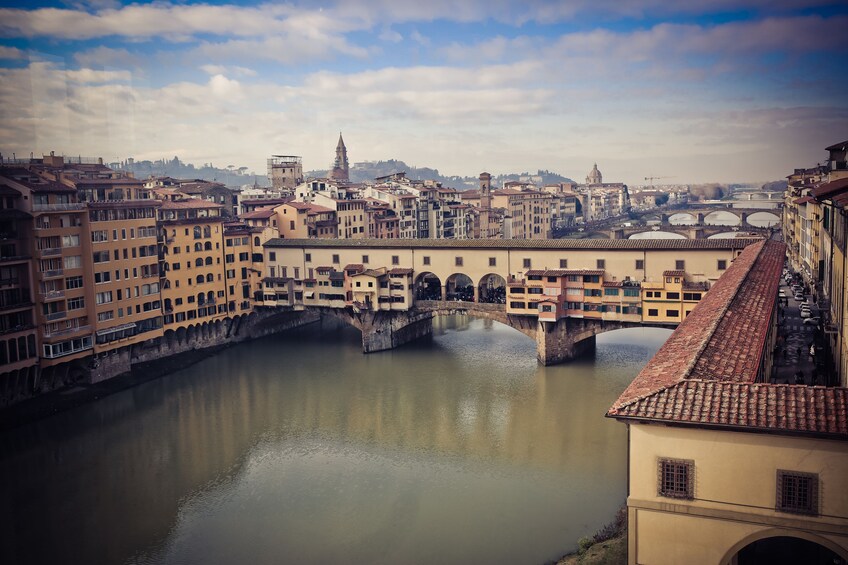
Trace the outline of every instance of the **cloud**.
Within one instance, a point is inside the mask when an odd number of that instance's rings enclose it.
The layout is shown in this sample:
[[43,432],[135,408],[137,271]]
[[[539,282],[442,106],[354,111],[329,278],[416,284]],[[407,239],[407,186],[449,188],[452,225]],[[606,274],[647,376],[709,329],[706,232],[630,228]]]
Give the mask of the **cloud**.
[[123,48],[111,48],[103,46],[99,46],[95,48],[80,52],[74,54],[74,58],[77,63],[84,67],[100,66],[101,67],[114,67],[137,68],[142,66],[142,59]]
[[382,41],[397,43],[403,40],[403,36],[396,31],[389,28],[385,28],[378,37]]
[[4,46],[0,45],[0,60],[13,60],[25,58],[25,54],[22,50],[12,47]]
[[228,74],[238,76],[252,77],[257,75],[257,72],[249,68],[238,66],[230,66],[210,64],[205,64],[199,68],[210,75]]

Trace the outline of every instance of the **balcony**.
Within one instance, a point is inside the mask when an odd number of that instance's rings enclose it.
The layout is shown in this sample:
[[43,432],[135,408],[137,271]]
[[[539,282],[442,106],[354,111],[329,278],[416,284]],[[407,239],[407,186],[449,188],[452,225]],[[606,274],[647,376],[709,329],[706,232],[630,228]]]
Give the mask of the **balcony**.
[[43,335],[45,338],[49,338],[71,334],[81,332],[89,332],[92,330],[92,326],[88,325],[81,326],[53,331],[45,330],[43,331]]
[[68,313],[65,311],[60,311],[52,313],[44,315],[47,321],[54,321],[66,318]]
[[32,208],[34,212],[60,212],[82,210],[86,208],[86,203],[55,203],[53,204],[33,204]]
[[61,255],[61,248],[49,248],[45,249],[41,249],[39,254],[43,257],[50,256],[54,256]]
[[19,283],[19,278],[15,277],[13,278],[0,279],[0,286],[9,286],[18,285]]
[[65,290],[57,290],[41,293],[40,294],[42,301],[46,301],[64,298],[65,296]]
[[58,269],[54,270],[50,270],[42,272],[42,278],[46,279],[53,278],[62,277],[64,273],[63,274],[63,269]]

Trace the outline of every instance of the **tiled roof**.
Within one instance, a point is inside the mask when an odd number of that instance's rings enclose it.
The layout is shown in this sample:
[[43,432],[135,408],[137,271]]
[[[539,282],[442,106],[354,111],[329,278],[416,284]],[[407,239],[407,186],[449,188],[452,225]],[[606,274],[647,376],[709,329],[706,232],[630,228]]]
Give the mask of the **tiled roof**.
[[547,270],[529,270],[525,272],[525,276],[541,276],[560,277],[570,275],[603,275],[605,271],[594,269],[551,269]]
[[363,264],[349,264],[344,267],[345,272],[346,271],[351,270],[362,271],[365,269]]
[[413,273],[413,270],[409,268],[394,268],[387,272],[391,275],[408,275]]
[[614,416],[620,417],[716,426],[728,426],[762,431],[777,430],[786,433],[807,433],[848,437],[848,389],[800,385],[739,383],[697,379],[688,379],[621,407]]
[[275,213],[272,207],[266,207],[264,208],[260,208],[253,211],[244,213],[239,215],[239,218],[244,219],[267,219],[275,215]]
[[800,204],[813,203],[817,201],[813,198],[809,196],[804,196],[806,197],[799,198],[792,201],[793,204]]
[[667,270],[663,272],[663,276],[666,277],[681,277],[685,276],[685,271],[683,270]]
[[836,193],[848,190],[848,177],[840,179],[831,182],[825,183],[811,190],[811,195],[817,199],[826,199],[830,196]]
[[777,290],[785,252],[784,244],[772,241],[762,241],[745,249],[676,330],[608,411],[609,417],[734,428],[739,430],[764,429],[774,432],[848,436],[848,389],[781,385],[754,382],[765,377],[760,374],[766,342],[775,307]]
[[266,243],[264,247],[293,248],[375,248],[482,249],[591,250],[719,250],[740,250],[763,239],[743,238],[701,239],[629,239],[624,240],[602,239],[537,239],[533,240],[513,239],[473,239],[461,240],[439,239],[295,239],[273,238]]

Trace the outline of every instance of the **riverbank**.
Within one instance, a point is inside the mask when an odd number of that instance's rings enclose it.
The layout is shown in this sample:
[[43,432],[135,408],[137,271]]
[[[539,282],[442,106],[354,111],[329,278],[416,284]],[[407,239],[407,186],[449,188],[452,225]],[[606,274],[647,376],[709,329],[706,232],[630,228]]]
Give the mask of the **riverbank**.
[[617,513],[615,519],[591,537],[581,538],[578,542],[579,551],[562,557],[556,565],[627,565],[627,509],[624,505]]

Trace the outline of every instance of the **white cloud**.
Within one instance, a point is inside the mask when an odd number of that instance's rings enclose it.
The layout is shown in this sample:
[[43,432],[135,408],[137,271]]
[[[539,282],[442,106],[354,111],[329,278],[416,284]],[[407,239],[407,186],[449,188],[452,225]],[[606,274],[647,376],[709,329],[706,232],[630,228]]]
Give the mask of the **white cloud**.
[[393,43],[397,43],[403,40],[403,36],[396,31],[389,28],[385,28],[378,36],[381,41],[389,42]]
[[227,74],[238,76],[243,76],[250,77],[258,75],[253,69],[239,66],[230,66],[210,64],[205,64],[199,68],[210,75]]
[[0,45],[0,60],[10,60],[21,59],[25,57],[25,53],[21,50],[13,47],[4,46]]
[[123,48],[113,48],[102,46],[94,48],[74,54],[74,60],[80,65],[84,67],[91,67],[95,66],[110,67],[139,68],[142,64],[142,59]]

